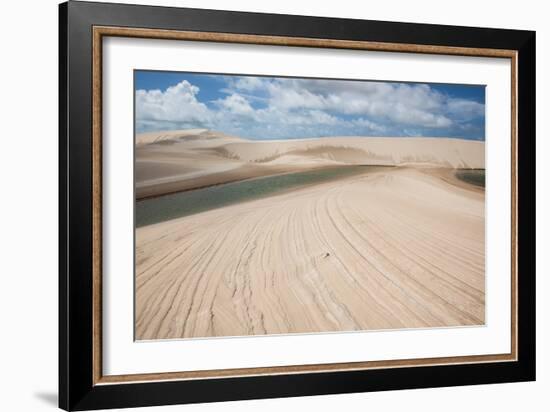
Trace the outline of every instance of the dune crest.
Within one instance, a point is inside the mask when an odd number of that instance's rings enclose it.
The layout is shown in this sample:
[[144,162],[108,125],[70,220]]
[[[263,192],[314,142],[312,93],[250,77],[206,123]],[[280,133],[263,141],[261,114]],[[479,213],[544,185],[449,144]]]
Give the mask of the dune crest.
[[207,129],[184,129],[180,130],[176,130],[152,132],[137,134],[136,139],[136,146],[166,142],[175,142],[179,140],[196,140],[219,139],[224,139],[228,141],[242,140],[241,139]]
[[245,161],[266,162],[288,154],[300,154],[304,157],[322,158],[336,160],[343,164],[380,164],[393,165],[421,163],[456,168],[484,168],[484,142],[449,138],[434,138],[412,137],[403,138],[391,137],[325,137],[327,138],[304,139],[277,141],[246,141],[230,143],[223,146],[229,153]]

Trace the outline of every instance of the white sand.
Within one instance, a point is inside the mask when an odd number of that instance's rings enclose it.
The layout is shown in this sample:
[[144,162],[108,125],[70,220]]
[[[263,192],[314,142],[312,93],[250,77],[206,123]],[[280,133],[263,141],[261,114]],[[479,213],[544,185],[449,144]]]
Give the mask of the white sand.
[[[484,191],[457,184],[434,169],[420,170],[408,167],[398,167],[320,184],[279,195],[247,202],[140,228],[136,231],[136,330],[138,339],[197,337],[470,325],[484,324]],[[417,160],[483,167],[483,143],[454,140],[373,139],[361,144],[357,139],[332,140],[333,144],[368,150],[377,156],[391,156],[394,162]],[[247,160],[294,148],[310,150],[311,141],[283,143],[230,143],[228,149]]]
[[337,137],[276,141],[272,140],[258,141],[246,140],[203,129],[157,132],[138,135],[136,146],[136,192],[138,198],[148,197],[220,183],[277,173],[336,165],[358,164],[365,165],[415,165],[457,168],[484,168],[484,142],[444,138],[387,138],[365,137]]

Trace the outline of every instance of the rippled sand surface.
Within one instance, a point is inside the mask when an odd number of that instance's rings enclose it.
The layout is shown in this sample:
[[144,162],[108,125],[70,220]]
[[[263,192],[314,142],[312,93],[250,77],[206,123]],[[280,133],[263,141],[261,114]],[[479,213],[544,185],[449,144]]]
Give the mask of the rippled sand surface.
[[451,173],[442,174],[433,169],[395,167],[336,180],[140,228],[136,232],[136,339],[160,339],[221,336],[232,336],[470,325],[483,325],[485,308],[484,191],[453,181]]

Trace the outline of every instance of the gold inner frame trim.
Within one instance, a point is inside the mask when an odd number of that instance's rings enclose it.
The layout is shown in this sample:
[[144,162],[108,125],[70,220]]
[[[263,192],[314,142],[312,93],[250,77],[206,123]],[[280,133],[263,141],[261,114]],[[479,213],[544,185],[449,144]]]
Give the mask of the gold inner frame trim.
[[[93,26],[92,61],[92,83],[93,94],[92,129],[93,245],[93,381],[94,385],[197,379],[211,379],[233,377],[365,370],[372,369],[501,362],[517,360],[518,345],[517,328],[517,198],[518,194],[517,163],[517,52],[513,50],[408,44],[360,41],[242,34],[117,27]],[[102,41],[105,36],[119,37],[215,42],[226,43],[343,49],[408,53],[505,58],[511,59],[511,178],[511,225],[512,231],[511,250],[511,353],[501,354],[390,360],[267,367],[152,373],[123,375],[103,375],[102,368],[102,177]]]

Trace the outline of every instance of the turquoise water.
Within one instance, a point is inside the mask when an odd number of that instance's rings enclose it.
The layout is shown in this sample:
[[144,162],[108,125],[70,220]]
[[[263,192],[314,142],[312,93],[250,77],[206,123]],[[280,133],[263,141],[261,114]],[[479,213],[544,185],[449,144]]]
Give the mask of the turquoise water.
[[471,184],[482,187],[485,187],[485,169],[473,169],[471,170],[463,169],[457,171],[456,174],[457,178]]
[[323,169],[258,178],[208,187],[199,189],[175,193],[153,198],[136,201],[136,228],[181,217],[245,201],[259,198],[307,185],[314,184],[363,173],[382,168],[379,166],[346,166]]

